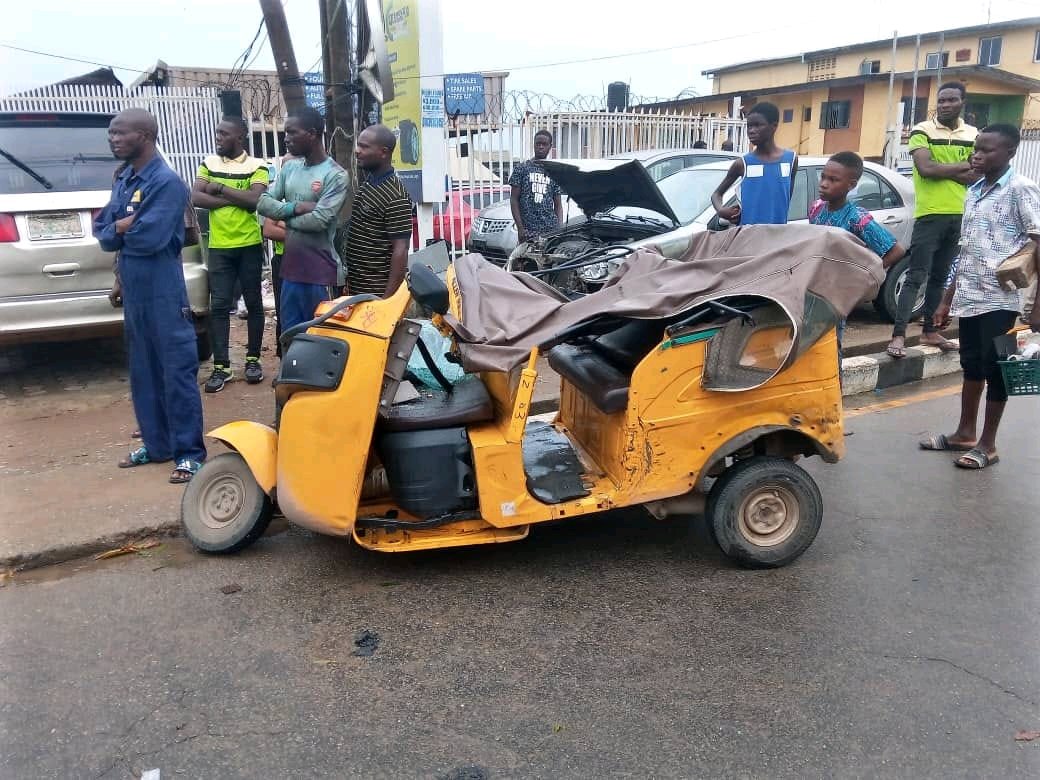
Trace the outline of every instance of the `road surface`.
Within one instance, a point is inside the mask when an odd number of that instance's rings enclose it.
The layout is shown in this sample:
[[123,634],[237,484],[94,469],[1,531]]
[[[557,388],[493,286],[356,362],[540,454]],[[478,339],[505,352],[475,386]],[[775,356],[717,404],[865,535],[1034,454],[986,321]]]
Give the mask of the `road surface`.
[[[1040,586],[1040,457],[1037,398],[1011,399],[997,467],[979,473],[957,471],[945,454],[917,452],[918,435],[949,429],[958,401],[948,380],[913,386],[900,398],[849,412],[849,457],[836,466],[806,462],[821,486],[828,511],[819,538],[801,560],[783,570],[748,572],[724,561],[698,522],[658,522],[636,510],[536,529],[524,543],[400,556],[385,556],[277,524],[256,546],[232,558],[202,557],[176,539],[144,553],[98,563],[89,560],[18,574],[0,590],[0,777],[127,778],[158,768],[163,778],[398,777],[1023,777],[1040,776],[1040,741],[1015,741],[1019,731],[1040,731]],[[356,640],[375,651],[359,657]]]

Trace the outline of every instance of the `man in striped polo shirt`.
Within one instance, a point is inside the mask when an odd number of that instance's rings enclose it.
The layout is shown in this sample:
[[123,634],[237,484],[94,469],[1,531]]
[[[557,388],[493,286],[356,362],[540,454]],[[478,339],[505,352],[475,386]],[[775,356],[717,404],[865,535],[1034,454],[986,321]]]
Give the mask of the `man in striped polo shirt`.
[[932,319],[944,293],[946,279],[953,260],[957,253],[967,188],[980,178],[969,163],[978,130],[961,119],[966,87],[962,83],[952,82],[941,86],[938,92],[936,119],[920,123],[913,128],[908,144],[914,165],[913,178],[915,193],[915,222],[911,242],[908,273],[898,299],[892,338],[886,352],[894,358],[906,357],[905,338],[907,325],[922,282],[926,284],[921,343],[938,347],[944,351],[956,351],[956,344],[943,337]]
[[357,138],[356,155],[359,167],[367,173],[367,179],[358,191],[347,232],[344,256],[348,294],[355,295],[368,293],[388,297],[397,291],[404,278],[407,268],[407,257],[412,225],[412,205],[407,193],[391,165],[391,157],[397,142],[394,134],[384,125],[375,125],[365,129]]
[[207,157],[199,168],[192,192],[192,204],[210,210],[208,266],[211,291],[211,335],[213,350],[213,371],[205,386],[206,393],[218,393],[233,376],[229,358],[229,312],[234,303],[233,298],[236,281],[240,284],[248,313],[248,341],[244,374],[248,383],[255,384],[263,380],[260,357],[264,320],[261,286],[263,252],[260,226],[255,214],[257,201],[268,185],[269,173],[264,162],[248,155],[244,149],[247,126],[241,117],[225,116],[216,129],[216,154]]

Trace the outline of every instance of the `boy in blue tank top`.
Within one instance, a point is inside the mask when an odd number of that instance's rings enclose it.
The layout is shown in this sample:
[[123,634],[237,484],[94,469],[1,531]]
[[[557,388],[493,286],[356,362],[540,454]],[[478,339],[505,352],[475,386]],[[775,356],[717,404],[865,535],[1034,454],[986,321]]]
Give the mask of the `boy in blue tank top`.
[[[759,224],[786,224],[798,161],[795,152],[778,147],[773,140],[779,124],[779,109],[771,103],[761,102],[753,106],[746,119],[747,133],[754,150],[733,162],[726,176],[712,196],[712,204],[719,216],[734,224],[746,225]],[[723,200],[729,188],[741,178],[739,205],[725,206]]]

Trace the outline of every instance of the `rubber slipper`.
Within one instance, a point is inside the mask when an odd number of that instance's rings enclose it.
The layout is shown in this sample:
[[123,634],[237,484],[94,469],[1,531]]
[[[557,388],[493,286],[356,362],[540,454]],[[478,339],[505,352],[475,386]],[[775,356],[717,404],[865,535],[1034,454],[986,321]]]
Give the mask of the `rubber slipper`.
[[948,339],[942,338],[937,342],[935,343],[923,340],[919,342],[922,345],[936,347],[943,353],[959,351],[959,345]]
[[952,442],[945,434],[939,434],[933,435],[919,441],[919,446],[921,450],[936,451],[944,451],[969,452],[974,449],[975,443]]
[[117,464],[119,468],[131,468],[148,464],[153,462],[146,448],[142,446],[130,452],[127,457],[122,460]]
[[889,346],[886,350],[887,354],[894,359],[901,359],[906,357],[906,351],[905,347],[895,347]]
[[960,468],[971,470],[980,470],[999,463],[999,457],[995,454],[991,456],[985,452],[977,448],[973,448],[968,452],[955,460],[954,465]]
[[183,458],[176,461],[176,466],[169,479],[170,484],[181,484],[189,482],[201,467],[201,463],[187,458]]

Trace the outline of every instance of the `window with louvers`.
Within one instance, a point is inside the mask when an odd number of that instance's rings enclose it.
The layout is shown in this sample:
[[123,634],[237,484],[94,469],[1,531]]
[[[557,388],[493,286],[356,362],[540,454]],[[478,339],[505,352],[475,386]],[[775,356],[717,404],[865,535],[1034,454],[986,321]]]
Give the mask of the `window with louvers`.
[[815,81],[828,80],[834,78],[836,74],[836,57],[831,56],[814,59],[810,61],[808,65],[808,81]]

